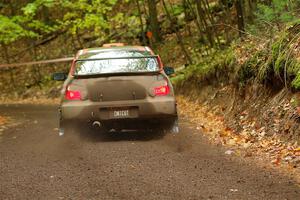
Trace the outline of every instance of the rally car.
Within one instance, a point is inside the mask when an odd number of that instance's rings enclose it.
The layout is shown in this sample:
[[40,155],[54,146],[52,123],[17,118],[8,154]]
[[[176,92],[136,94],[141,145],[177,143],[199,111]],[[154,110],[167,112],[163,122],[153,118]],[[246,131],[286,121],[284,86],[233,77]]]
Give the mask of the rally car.
[[62,73],[55,73],[53,76],[54,80],[61,81],[65,81],[62,91],[61,103],[59,107],[60,123],[60,134],[65,134],[67,125],[71,123],[95,126],[107,131],[138,130],[140,129],[147,130],[167,131],[175,133],[179,132],[176,102],[172,85],[168,76],[174,73],[174,68],[164,66],[159,56],[154,54],[152,50],[148,47],[140,46],[133,46],[113,45],[113,44],[98,48],[82,49],[75,56],[68,74]]

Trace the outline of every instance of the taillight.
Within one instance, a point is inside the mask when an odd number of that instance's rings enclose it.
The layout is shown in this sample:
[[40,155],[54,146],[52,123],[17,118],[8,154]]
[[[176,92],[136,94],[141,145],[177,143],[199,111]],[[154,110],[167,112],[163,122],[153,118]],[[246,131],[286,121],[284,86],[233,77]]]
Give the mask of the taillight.
[[164,96],[169,94],[170,90],[169,86],[167,85],[163,86],[156,87],[154,88],[154,92],[155,96]]
[[67,89],[66,94],[65,96],[67,100],[81,100],[81,95],[80,91],[72,90]]

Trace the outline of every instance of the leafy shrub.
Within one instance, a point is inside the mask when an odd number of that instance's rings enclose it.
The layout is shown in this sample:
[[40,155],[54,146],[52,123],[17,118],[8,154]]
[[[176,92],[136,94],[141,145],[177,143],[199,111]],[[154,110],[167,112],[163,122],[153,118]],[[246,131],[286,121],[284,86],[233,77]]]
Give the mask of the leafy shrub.
[[285,23],[290,22],[296,19],[296,17],[294,16],[292,11],[294,11],[296,7],[297,3],[297,0],[272,0],[268,3],[259,3],[257,7],[257,13],[256,11],[257,20],[264,22],[273,24],[274,23]]

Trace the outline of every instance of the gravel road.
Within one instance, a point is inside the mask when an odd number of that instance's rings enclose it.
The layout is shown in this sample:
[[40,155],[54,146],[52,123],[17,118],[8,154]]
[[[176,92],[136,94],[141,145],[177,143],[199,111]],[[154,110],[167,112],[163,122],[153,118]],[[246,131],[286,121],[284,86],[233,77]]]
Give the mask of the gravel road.
[[106,135],[84,130],[77,134],[59,137],[57,129],[57,115],[55,106],[51,106],[1,105],[0,110],[0,115],[12,116],[22,124],[6,130],[0,135],[0,199],[86,199],[157,199],[161,200],[168,199],[226,199],[270,199],[274,200],[293,199],[300,199],[300,186],[294,181],[278,172],[259,167],[257,164],[232,155],[224,155],[226,149],[212,145],[196,130],[194,130],[188,122],[181,121],[181,133],[177,135],[167,135],[143,133],[127,133]]

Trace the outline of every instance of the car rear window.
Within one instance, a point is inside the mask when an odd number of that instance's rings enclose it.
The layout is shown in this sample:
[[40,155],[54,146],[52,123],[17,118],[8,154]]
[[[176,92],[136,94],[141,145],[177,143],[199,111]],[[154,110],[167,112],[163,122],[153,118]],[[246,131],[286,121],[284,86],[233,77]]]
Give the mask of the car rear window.
[[129,73],[134,72],[132,73],[143,72],[154,72],[159,71],[159,65],[155,56],[146,56],[138,52],[118,51],[120,52],[102,52],[91,56],[85,59],[77,61],[75,67],[75,75],[93,75],[97,74],[118,73]]

